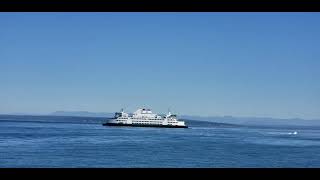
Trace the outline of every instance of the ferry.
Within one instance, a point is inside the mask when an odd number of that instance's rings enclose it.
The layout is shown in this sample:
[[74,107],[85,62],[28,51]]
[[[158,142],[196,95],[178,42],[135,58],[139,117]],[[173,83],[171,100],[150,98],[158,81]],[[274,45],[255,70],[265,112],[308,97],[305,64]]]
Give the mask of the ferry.
[[123,108],[120,112],[116,112],[114,117],[109,119],[106,123],[103,123],[104,126],[124,126],[145,127],[157,127],[176,128],[188,128],[188,126],[184,123],[186,122],[177,119],[177,115],[171,114],[170,110],[167,114],[162,116],[154,113],[150,109],[146,108],[141,108],[132,113],[127,113],[123,111]]

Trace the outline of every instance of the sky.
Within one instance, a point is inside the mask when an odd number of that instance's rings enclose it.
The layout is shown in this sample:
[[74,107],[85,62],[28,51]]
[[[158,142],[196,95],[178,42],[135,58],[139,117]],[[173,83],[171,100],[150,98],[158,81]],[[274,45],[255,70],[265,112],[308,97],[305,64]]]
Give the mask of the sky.
[[320,119],[320,13],[73,13],[0,13],[0,114],[21,113],[45,114],[60,110],[69,111],[111,112],[124,108],[128,111],[133,111],[140,107],[148,107],[159,113],[167,112],[169,107],[176,114],[210,116],[246,116],[263,117]]

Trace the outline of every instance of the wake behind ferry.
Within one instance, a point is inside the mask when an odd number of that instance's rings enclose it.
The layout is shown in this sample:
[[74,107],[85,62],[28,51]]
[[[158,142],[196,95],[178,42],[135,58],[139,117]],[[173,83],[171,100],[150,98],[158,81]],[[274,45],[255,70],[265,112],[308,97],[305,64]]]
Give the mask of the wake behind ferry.
[[109,119],[107,122],[102,125],[107,126],[125,126],[146,127],[158,127],[177,128],[188,128],[188,126],[186,126],[184,121],[178,120],[176,115],[171,114],[170,110],[167,115],[162,116],[157,114],[154,114],[151,110],[151,109],[144,108],[140,108],[133,113],[131,114],[124,112],[122,108],[121,112],[116,112],[114,118]]

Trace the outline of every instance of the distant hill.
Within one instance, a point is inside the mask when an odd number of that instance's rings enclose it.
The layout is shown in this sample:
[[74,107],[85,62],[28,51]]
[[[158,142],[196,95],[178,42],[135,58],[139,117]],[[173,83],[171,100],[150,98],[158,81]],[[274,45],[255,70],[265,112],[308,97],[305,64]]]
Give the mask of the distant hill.
[[[309,126],[320,126],[320,119],[309,120],[296,118],[286,119],[275,118],[265,117],[244,117],[222,116],[216,116],[208,117],[198,116],[182,115],[178,115],[179,119],[203,121],[221,123],[239,125],[286,125]],[[99,112],[77,111],[57,111],[49,114],[47,115],[52,116],[63,116],[84,117],[113,117],[115,113]],[[26,115],[28,114],[21,113],[16,113],[15,115]]]
[[54,112],[48,115],[55,116],[70,116],[87,117],[110,117],[114,116],[114,113],[95,112],[81,111],[58,111]]
[[241,117],[225,116],[203,117],[199,116],[195,116],[181,115],[180,117],[184,119],[189,119],[207,121],[211,122],[224,123],[230,124],[247,125],[288,125],[309,126],[320,126],[320,119],[308,120],[296,118],[286,119],[275,118],[263,117]]

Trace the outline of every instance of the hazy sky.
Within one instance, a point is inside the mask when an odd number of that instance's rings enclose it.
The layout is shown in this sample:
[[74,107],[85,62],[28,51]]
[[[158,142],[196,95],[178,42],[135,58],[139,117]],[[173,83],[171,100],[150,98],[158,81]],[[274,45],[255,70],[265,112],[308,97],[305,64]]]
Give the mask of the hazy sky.
[[177,114],[203,115],[264,116],[275,117],[320,118],[320,13],[0,13],[0,113],[48,113],[58,110],[66,110],[102,112],[112,112],[124,107],[130,112],[141,106],[147,106],[158,112],[166,112],[169,106]]

